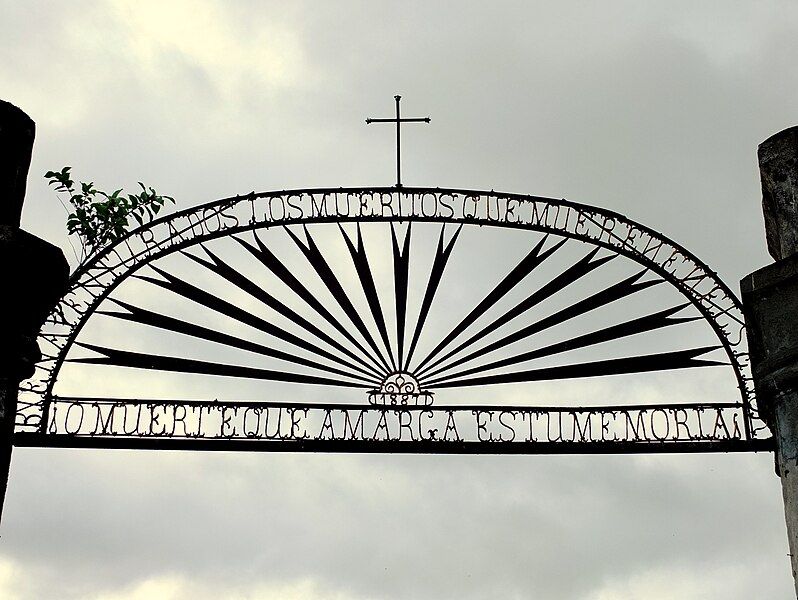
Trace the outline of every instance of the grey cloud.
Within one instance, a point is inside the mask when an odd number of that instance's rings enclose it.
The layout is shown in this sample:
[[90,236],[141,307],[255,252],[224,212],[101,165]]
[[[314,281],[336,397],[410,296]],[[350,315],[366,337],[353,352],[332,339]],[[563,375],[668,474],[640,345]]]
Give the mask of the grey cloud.
[[[27,229],[65,245],[62,212],[39,174],[65,163],[108,188],[143,180],[178,198],[181,207],[250,190],[392,182],[393,139],[389,128],[366,127],[363,118],[391,113],[393,93],[403,93],[407,113],[431,114],[433,123],[407,132],[404,162],[407,182],[559,195],[621,211],[680,241],[717,270],[729,284],[767,261],[758,203],[757,142],[795,121],[796,8],[788,2],[706,4],[621,2],[610,4],[319,2],[213,4],[229,44],[246,46],[264,32],[281,31],[297,44],[297,79],[285,86],[240,66],[224,80],[215,65],[165,41],[147,67],[130,49],[138,40],[113,4],[20,2],[0,2],[0,96],[30,109],[40,125],[24,219]],[[16,450],[0,553],[20,574],[15,581],[18,598],[97,598],[128,591],[150,579],[177,577],[184,591],[172,597],[276,597],[278,586],[311,581],[310,598],[574,598],[597,600],[645,589],[667,599],[677,584],[668,574],[692,583],[683,598],[790,598],[792,591],[779,490],[770,455],[658,457],[390,457],[268,455],[208,455]],[[617,382],[596,389],[632,394]],[[51,106],[56,118],[35,113]]]

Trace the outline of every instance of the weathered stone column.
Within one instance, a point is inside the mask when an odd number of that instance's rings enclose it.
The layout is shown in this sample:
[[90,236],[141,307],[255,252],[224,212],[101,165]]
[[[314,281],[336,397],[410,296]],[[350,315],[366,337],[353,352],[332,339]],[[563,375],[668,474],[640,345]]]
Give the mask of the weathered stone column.
[[761,415],[772,431],[776,441],[776,471],[781,479],[792,570],[798,599],[798,453],[798,126],[777,133],[759,146],[759,159],[763,197],[763,208],[768,249],[776,262],[749,275],[740,282],[755,386]]
[[30,117],[14,105],[0,100],[0,286],[3,308],[0,314],[0,421],[0,518],[5,498],[13,444],[13,434],[19,382],[33,375],[34,364],[40,357],[36,339],[38,331],[47,315],[66,290],[69,268],[60,248],[23,231],[19,227],[35,133],[35,124]]

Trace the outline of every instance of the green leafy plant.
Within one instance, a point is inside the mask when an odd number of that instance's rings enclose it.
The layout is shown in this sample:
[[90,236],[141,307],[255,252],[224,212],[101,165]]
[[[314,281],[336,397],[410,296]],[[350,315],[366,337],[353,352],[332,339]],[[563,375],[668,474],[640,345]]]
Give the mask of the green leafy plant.
[[80,264],[100,249],[124,236],[129,229],[132,219],[140,226],[152,220],[161,210],[167,202],[175,203],[173,197],[159,195],[152,187],[148,188],[140,182],[141,191],[137,194],[125,193],[120,189],[110,193],[97,189],[93,182],[76,182],[72,180],[71,167],[66,166],[59,171],[48,171],[44,176],[60,196],[66,196],[72,210],[64,206],[68,213],[67,224],[67,232],[79,239],[81,247],[80,255],[75,251],[76,258]]

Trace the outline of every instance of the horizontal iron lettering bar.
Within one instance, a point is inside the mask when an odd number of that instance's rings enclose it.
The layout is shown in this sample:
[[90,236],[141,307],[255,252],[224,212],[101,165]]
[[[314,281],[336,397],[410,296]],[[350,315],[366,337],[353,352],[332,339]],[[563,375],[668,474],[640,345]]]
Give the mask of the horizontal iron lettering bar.
[[671,444],[689,442],[704,443],[747,439],[740,421],[744,415],[743,406],[735,403],[720,404],[620,407],[561,407],[553,408],[502,406],[455,406],[358,404],[222,403],[218,402],[140,401],[54,399],[50,417],[44,429],[47,435],[83,438],[133,438],[203,440],[248,440],[263,443],[310,441],[353,441],[373,443],[464,442],[508,442],[520,445],[556,444],[639,443]]

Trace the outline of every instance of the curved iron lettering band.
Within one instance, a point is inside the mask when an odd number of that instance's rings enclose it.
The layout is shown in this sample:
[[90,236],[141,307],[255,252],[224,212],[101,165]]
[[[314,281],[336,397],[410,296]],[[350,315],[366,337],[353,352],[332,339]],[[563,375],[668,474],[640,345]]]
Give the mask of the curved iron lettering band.
[[[116,244],[99,252],[73,274],[69,290],[39,334],[44,355],[33,378],[21,384],[16,431],[47,436],[54,401],[53,388],[70,349],[75,343],[102,356],[79,362],[364,389],[372,405],[430,407],[435,389],[673,369],[722,364],[701,356],[721,347],[735,374],[743,423],[741,440],[765,440],[769,435],[757,412],[745,341],[744,322],[739,301],[714,272],[684,248],[651,229],[610,211],[567,201],[524,195],[469,190],[410,188],[337,188],[278,191],[232,197],[191,208],[156,220],[131,232]],[[419,340],[448,261],[465,224],[541,232],[543,236],[430,351],[420,356]],[[94,311],[250,351],[320,372],[312,375],[234,365],[219,365],[185,358],[147,355],[77,342],[78,335]],[[716,335],[718,345],[521,371],[505,370],[527,361],[692,320],[674,315],[691,304]],[[500,359],[490,354],[548,328],[664,281],[674,287],[687,302],[557,343]],[[261,331],[315,357],[272,348],[138,307],[109,295],[131,275]],[[477,348],[494,332],[616,256],[622,256],[639,264],[643,270],[555,313]],[[303,330],[300,336],[248,313],[152,263],[178,252],[255,298]],[[248,279],[204,244],[229,235],[323,321],[325,330]],[[587,243],[593,249],[526,298],[475,332],[472,326],[544,261],[555,254],[569,238]],[[416,323],[408,323],[407,305],[410,241],[414,222],[443,224]],[[388,319],[381,303],[359,225],[374,222],[390,224],[395,314]],[[361,316],[307,226],[322,223],[337,223],[369,310]],[[281,227],[334,300],[345,321],[322,305],[258,235],[258,230]],[[96,311],[105,299],[114,302],[120,311]],[[343,228],[346,223],[358,224],[355,237]],[[158,277],[138,273],[146,264]],[[363,319],[369,313],[377,336]],[[402,235],[397,224],[408,225]]]

